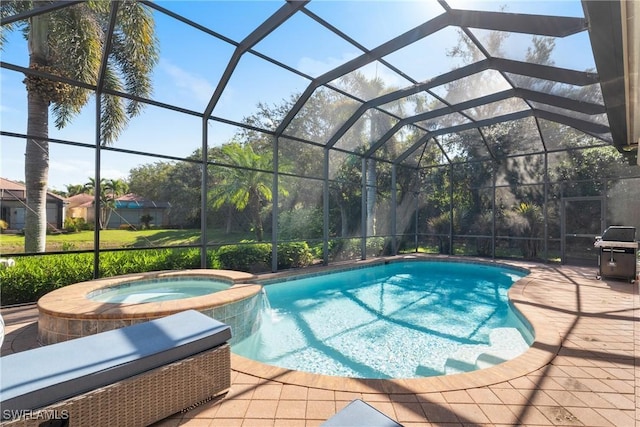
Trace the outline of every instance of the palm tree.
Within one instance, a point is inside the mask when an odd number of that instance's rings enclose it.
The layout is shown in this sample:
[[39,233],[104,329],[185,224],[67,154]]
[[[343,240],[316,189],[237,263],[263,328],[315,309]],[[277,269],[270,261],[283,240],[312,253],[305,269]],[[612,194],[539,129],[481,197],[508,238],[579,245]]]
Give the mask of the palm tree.
[[100,229],[105,229],[109,222],[111,214],[116,208],[116,202],[117,198],[125,194],[128,190],[128,185],[123,180],[117,179],[101,179],[98,187],[96,184],[96,180],[90,177],[88,182],[84,186],[85,191],[91,194],[95,195],[97,190],[99,190],[100,199],[99,216],[99,223]]
[[[106,33],[111,9],[116,8],[117,17],[111,41],[112,45],[103,78],[105,90],[123,91],[138,97],[148,97],[151,92],[151,72],[158,59],[157,42],[154,31],[154,23],[150,10],[137,2],[129,0],[118,2],[95,0],[67,6],[48,13],[35,14],[21,26],[28,39],[30,69],[90,84],[97,86],[105,43],[109,38]],[[48,133],[50,105],[58,129],[63,128],[87,104],[92,91],[29,74],[25,80],[27,89],[28,111],[25,159],[25,176],[27,203],[25,234],[25,252],[44,252],[46,240],[46,196],[48,181],[49,157]],[[140,112],[142,105],[135,101],[125,101],[115,96],[100,94],[101,144],[106,145],[113,143],[131,118]],[[7,16],[56,2],[48,1],[3,1],[0,5],[0,15]],[[1,35],[0,44],[5,42]]]
[[[263,241],[263,226],[261,212],[263,206],[272,200],[272,175],[261,171],[272,171],[272,156],[268,153],[262,154],[256,153],[250,145],[242,145],[236,142],[232,142],[222,147],[221,151],[222,157],[219,162],[235,167],[225,168],[216,174],[218,183],[212,189],[210,193],[214,208],[221,208],[226,202],[234,207],[237,211],[241,212],[247,209],[250,220],[258,241]],[[283,194],[287,191],[281,190]]]
[[85,186],[81,184],[67,184],[66,187],[66,196],[69,197],[84,193],[85,189]]

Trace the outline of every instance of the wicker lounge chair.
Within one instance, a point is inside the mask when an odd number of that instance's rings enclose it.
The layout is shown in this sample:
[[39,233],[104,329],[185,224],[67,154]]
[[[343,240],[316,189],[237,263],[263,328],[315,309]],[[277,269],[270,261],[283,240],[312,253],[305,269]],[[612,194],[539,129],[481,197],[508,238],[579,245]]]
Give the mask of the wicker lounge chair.
[[0,361],[0,404],[2,408],[2,425],[19,426],[37,426],[46,421],[53,421],[48,425],[107,426],[144,426],[211,399],[230,388],[230,350],[227,342],[231,337],[230,327],[196,311],[190,310],[147,322],[2,357]]

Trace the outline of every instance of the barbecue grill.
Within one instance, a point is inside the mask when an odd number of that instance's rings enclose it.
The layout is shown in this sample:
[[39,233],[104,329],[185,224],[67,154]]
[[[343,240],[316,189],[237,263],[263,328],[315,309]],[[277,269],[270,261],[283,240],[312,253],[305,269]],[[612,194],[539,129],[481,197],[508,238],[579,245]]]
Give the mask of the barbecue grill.
[[594,246],[600,249],[598,258],[599,270],[597,278],[608,277],[629,280],[632,284],[636,278],[637,272],[637,259],[638,243],[635,239],[635,227],[623,226],[610,226],[604,232],[602,236],[597,236]]

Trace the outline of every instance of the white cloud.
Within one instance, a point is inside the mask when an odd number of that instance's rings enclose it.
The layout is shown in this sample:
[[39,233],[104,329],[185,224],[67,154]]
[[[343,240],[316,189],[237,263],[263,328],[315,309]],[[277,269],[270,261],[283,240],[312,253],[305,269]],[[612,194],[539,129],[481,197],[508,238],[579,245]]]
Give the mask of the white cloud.
[[[307,57],[300,58],[297,68],[302,71],[314,77],[321,75],[343,64],[356,57],[357,53],[344,53],[341,58],[330,57],[322,61]],[[358,69],[366,78],[371,80],[377,77],[383,80],[387,87],[403,87],[408,85],[407,81],[397,74],[378,62],[374,61]]]
[[354,52],[350,53],[344,53],[341,58],[330,57],[323,60],[319,60],[308,57],[302,57],[297,64],[296,68],[305,73],[311,76],[316,77],[323,74],[328,71],[341,65],[357,56],[358,54]]
[[205,78],[189,72],[165,59],[160,61],[160,68],[166,72],[172,80],[173,84],[187,97],[194,98],[205,104],[209,101],[215,89],[215,87]]
[[0,112],[3,113],[18,113],[19,111],[19,110],[9,106],[2,104],[0,104]]

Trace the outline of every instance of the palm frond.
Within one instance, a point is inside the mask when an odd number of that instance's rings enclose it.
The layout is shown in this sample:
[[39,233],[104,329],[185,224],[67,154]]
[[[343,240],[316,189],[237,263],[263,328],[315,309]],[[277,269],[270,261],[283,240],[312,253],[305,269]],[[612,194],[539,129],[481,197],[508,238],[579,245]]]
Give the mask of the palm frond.
[[[5,18],[33,9],[34,3],[33,1],[0,1],[0,17]],[[0,50],[2,50],[6,42],[7,33],[16,29],[22,27],[23,31],[28,31],[28,21],[23,21],[4,25],[0,27]]]
[[102,46],[104,34],[97,16],[83,4],[77,4],[51,14],[49,39],[51,56],[49,63],[61,72],[61,75],[86,83],[95,84],[102,57]]
[[[128,93],[141,97],[150,97],[152,91],[151,72],[160,57],[157,49],[158,41],[155,35],[153,16],[147,7],[137,2],[123,1],[118,11],[118,24],[113,39],[113,48],[110,55],[117,67],[123,79],[123,86]],[[129,99],[126,104],[126,111],[129,116],[134,116],[140,113],[141,103]]]
[[[120,133],[126,128],[129,119],[125,113],[124,103],[122,98],[113,95],[101,94],[101,143],[103,146],[112,144],[117,138]],[[121,83],[113,69],[108,65],[104,77],[104,88],[116,91],[122,91]]]

